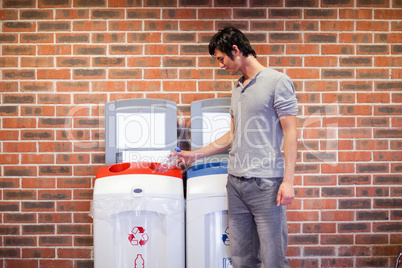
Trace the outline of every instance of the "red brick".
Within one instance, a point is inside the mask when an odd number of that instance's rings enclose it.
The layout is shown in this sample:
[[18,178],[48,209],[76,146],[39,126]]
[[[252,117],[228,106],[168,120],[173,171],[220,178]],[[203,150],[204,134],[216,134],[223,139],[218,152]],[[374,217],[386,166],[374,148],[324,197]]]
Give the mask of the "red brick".
[[146,55],[178,55],[179,53],[179,46],[177,45],[171,45],[157,44],[154,44],[150,45],[146,45],[144,51]]
[[295,19],[301,19],[303,15],[301,9],[291,8],[293,9],[270,9],[268,13],[268,17],[272,19],[273,18],[277,18],[284,19],[282,18]]
[[56,42],[59,43],[74,43],[72,44],[81,43],[85,43],[89,42],[89,37],[90,37],[89,33],[60,33],[56,34]]
[[89,91],[89,82],[85,81],[74,82],[64,81],[57,81],[56,84],[57,91],[62,92],[70,92],[85,91]]
[[[359,197],[374,197],[389,196],[389,189],[386,187],[360,187],[356,188],[356,196]],[[388,212],[385,213],[381,211],[376,211],[371,213],[367,211],[367,214],[372,214],[373,216],[368,216],[360,215],[365,212],[359,212],[357,218],[359,220],[381,220],[388,219]],[[380,214],[380,216],[377,215]]]
[[350,55],[354,54],[355,48],[354,46],[350,45],[322,45],[321,49],[322,51],[322,55],[332,55],[330,54],[337,55]]
[[[286,21],[285,23],[286,31],[318,31],[319,27],[319,22],[311,21]],[[271,30],[283,30],[283,26],[281,27],[276,26]],[[276,24],[281,25],[278,21],[277,23],[273,25],[275,26]]]
[[340,9],[339,12],[340,13],[339,15],[340,19],[345,19],[364,20],[368,20],[372,19],[372,10],[370,9],[364,9],[358,8],[360,9]]
[[107,33],[101,32],[103,33],[92,33],[91,35],[91,39],[93,43],[124,43],[126,39],[124,33]]
[[71,213],[57,213],[45,212],[43,213],[38,213],[38,222],[41,223],[64,223],[64,224],[68,223],[72,223],[72,218]]
[[382,21],[356,21],[356,30],[359,31],[380,31],[382,32],[389,31],[389,26],[388,22]]
[[55,251],[56,253],[56,249],[54,248],[23,248],[22,251],[22,258],[31,258],[29,259],[36,258],[55,258],[56,256]]
[[378,67],[397,67],[402,65],[402,57],[386,57],[378,56],[380,57],[375,57],[375,66]]
[[58,249],[57,250],[57,254],[59,258],[78,259],[90,259],[91,255],[91,250],[89,249],[74,249],[64,248],[60,248]]
[[322,96],[322,102],[325,103],[336,103],[334,102],[341,103],[355,103],[355,94],[341,93],[323,93]]
[[399,13],[397,9],[376,9],[374,12],[374,19],[383,20],[383,19],[394,20],[402,19],[402,16],[400,12]]
[[28,268],[37,268],[38,266],[38,260],[28,260],[22,259],[16,260],[11,259],[8,259],[4,260],[6,267],[13,268],[17,268],[21,267]]
[[358,138],[362,139],[366,138],[370,138],[372,137],[372,133],[371,129],[365,128],[350,128],[348,129],[339,129],[339,138]]
[[196,89],[196,82],[194,81],[163,81],[163,91],[195,91]]
[[356,171],[359,173],[388,173],[389,171],[389,167],[388,163],[374,163],[370,164],[356,164]]
[[337,163],[335,164],[321,164],[321,172],[325,174],[328,173],[353,173],[355,170],[354,164],[346,163]]
[[213,78],[213,74],[212,70],[198,69],[181,69],[179,75],[179,79],[199,79],[197,80],[206,79],[211,79]]
[[140,44],[147,43],[161,43],[162,37],[162,33],[158,32],[147,32],[145,33],[142,32],[138,33],[129,33],[128,36],[128,42],[131,43],[142,43]]
[[161,64],[161,57],[152,57],[146,56],[148,57],[131,57],[127,59],[127,66],[130,67],[159,67]]
[[30,22],[26,21],[22,22],[23,21],[19,22],[9,21],[11,22],[4,22],[3,25],[3,29],[2,27],[3,32],[32,32],[36,31],[36,23],[34,22]]
[[307,68],[301,69],[297,68],[293,68],[291,69],[287,69],[286,74],[293,79],[319,79],[320,75],[320,71],[317,69]]
[[94,103],[98,104],[101,103],[105,103],[107,100],[107,95],[105,94],[95,93],[90,95],[86,94],[74,94],[74,103],[77,104]]
[[0,10],[0,20],[17,20],[18,18],[18,10]]
[[22,57],[21,60],[21,67],[54,67],[53,58],[47,57],[38,57],[32,58]]
[[232,10],[230,9],[199,9],[198,12],[198,19],[231,19],[232,14]]
[[22,91],[27,92],[47,92],[54,91],[54,87],[52,82],[44,81],[31,81],[27,82],[20,82],[21,88]]
[[59,201],[58,203],[57,201],[57,206],[56,210],[59,211],[82,211],[84,212],[89,211],[90,205],[90,201]]
[[178,21],[145,21],[144,24],[145,31],[177,31],[178,29]]
[[391,69],[391,78],[394,79],[401,79],[402,77],[402,71],[399,69]]
[[330,209],[334,209],[337,207],[336,200],[330,199],[324,199],[320,198],[322,199],[313,199],[303,200],[303,205],[304,209],[309,210],[317,210],[326,209],[324,210]]
[[204,99],[214,98],[214,93],[195,93],[193,94],[182,94],[182,103],[185,104],[189,104],[193,102],[194,101],[196,101]]
[[335,233],[336,231],[336,224],[334,223],[304,223],[303,226],[303,233]]
[[108,79],[138,79],[142,78],[142,71],[139,69],[116,69],[118,70],[111,69],[113,70],[109,70]]
[[[67,236],[43,236],[39,237],[39,246],[49,246],[53,247],[60,246],[71,246],[72,244],[72,238]],[[70,265],[65,266],[68,267],[70,267]]]
[[347,31],[354,31],[354,21],[342,21],[336,20],[338,21],[321,21],[320,24],[321,30],[324,31],[336,32],[336,31],[340,32]]
[[344,221],[349,222],[354,220],[355,216],[354,217],[355,212],[353,211],[341,211],[337,210],[335,211],[322,211],[321,214],[321,220],[324,221]]
[[[92,200],[93,198],[93,190],[91,189],[75,189],[73,192],[73,199],[76,200]],[[85,214],[78,214],[80,219],[88,219],[89,216]]]
[[356,150],[383,150],[388,149],[388,143],[387,141],[379,140],[356,140],[356,146],[355,144]]
[[124,31],[128,32],[133,31],[141,31],[142,29],[142,22],[140,21],[110,21],[108,24],[110,30],[113,31]]
[[348,151],[344,151],[346,152],[340,152],[338,153],[339,157],[339,161],[344,162],[359,162],[364,161],[364,162],[373,160],[372,159],[372,154],[371,152],[363,151],[352,151],[354,152]]
[[332,66],[336,67],[338,62],[338,59],[335,57],[322,57],[313,56],[309,57],[305,57],[304,60],[304,66],[309,67],[325,67]]
[[[21,109],[21,115],[24,116],[54,116],[55,114],[55,107],[51,106],[34,106],[31,105],[27,106],[22,106]],[[41,95],[39,95],[39,100],[42,101],[47,101],[50,100]],[[36,83],[31,83],[32,87],[40,86],[40,82]]]
[[72,147],[71,143],[65,142],[39,142],[39,152],[70,152],[72,151]]
[[[54,17],[58,20],[61,19],[65,20],[80,19],[89,19],[89,10],[81,9],[56,9],[56,17]],[[68,7],[70,6],[65,6]]]
[[216,81],[199,81],[198,84],[198,90],[201,91],[231,91],[232,87],[232,84],[229,82],[221,82],[217,83]]
[[[54,94],[42,94],[37,97],[39,97],[38,102],[40,104],[68,104],[71,102],[70,97],[70,95],[60,93],[56,93]],[[39,123],[43,122],[43,120],[40,120]],[[66,122],[68,122],[68,119],[66,119]]]
[[52,154],[22,154],[21,157],[21,164],[53,164],[54,162],[54,155]]
[[192,19],[196,19],[197,17],[197,10],[195,9],[185,9],[181,8],[179,9],[163,9],[162,12],[162,18],[165,19],[187,19],[185,20]]
[[89,67],[90,65],[90,59],[86,57],[59,57],[57,58],[56,59],[57,63],[56,64],[57,67]]
[[301,222],[308,221],[318,221],[319,217],[319,213],[316,211],[287,211],[287,218],[289,222],[297,221],[295,222],[303,221]]
[[18,67],[18,58],[16,57],[0,57],[0,67]]
[[38,55],[71,55],[71,45],[38,45],[37,47],[37,51]]
[[356,244],[388,244],[388,235],[375,234],[371,235],[363,234],[360,234],[356,235]]
[[36,143],[32,142],[4,142],[3,145],[3,151],[6,152],[14,152],[12,153],[19,152],[36,152]]
[[47,267],[51,268],[62,267],[73,267],[73,260],[57,260],[59,259],[52,260],[48,260],[44,259],[46,260],[40,260],[40,267]]
[[18,90],[18,83],[16,82],[8,82],[0,81],[0,92],[17,92]]
[[28,80],[35,79],[35,71],[31,69],[29,69],[23,70],[25,69],[19,70],[3,69],[2,71],[3,79],[6,80]]
[[286,54],[319,54],[319,45],[309,44],[289,44],[291,45],[287,45]]
[[337,257],[337,258],[328,259],[324,258],[322,260],[322,267],[354,267],[354,262],[352,258],[341,258]]
[[73,72],[73,79],[77,79],[75,80],[82,79],[105,79],[106,77],[106,70],[104,69],[74,69]]
[[357,34],[351,33],[342,33],[339,35],[339,39],[340,43],[372,43],[373,41],[372,36],[371,34],[363,33],[355,33]]
[[180,100],[180,94],[178,93],[147,93],[146,96],[147,98],[162,99],[168,100],[170,101],[179,102]]
[[55,179],[53,178],[24,178],[22,181],[22,187],[25,188],[54,188],[56,184],[55,183]]
[[70,79],[71,77],[71,71],[67,69],[61,69],[57,70],[53,69],[40,69],[38,70],[37,71],[37,75],[38,79]]
[[95,81],[93,82],[92,83],[92,91],[98,91],[102,92],[106,91],[110,92],[111,91],[125,91],[125,83],[121,81],[115,81],[101,82]]

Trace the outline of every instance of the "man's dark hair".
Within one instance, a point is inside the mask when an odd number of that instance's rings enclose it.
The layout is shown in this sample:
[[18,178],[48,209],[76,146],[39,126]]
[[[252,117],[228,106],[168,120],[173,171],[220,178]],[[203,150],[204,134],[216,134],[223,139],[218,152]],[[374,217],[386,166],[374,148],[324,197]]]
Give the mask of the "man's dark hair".
[[219,30],[211,39],[209,46],[209,52],[211,56],[215,56],[215,48],[225,53],[233,60],[233,56],[231,52],[233,51],[233,45],[236,45],[246,58],[250,54],[257,58],[255,51],[252,48],[249,41],[245,35],[239,30],[233,27],[229,26],[224,28],[223,30]]

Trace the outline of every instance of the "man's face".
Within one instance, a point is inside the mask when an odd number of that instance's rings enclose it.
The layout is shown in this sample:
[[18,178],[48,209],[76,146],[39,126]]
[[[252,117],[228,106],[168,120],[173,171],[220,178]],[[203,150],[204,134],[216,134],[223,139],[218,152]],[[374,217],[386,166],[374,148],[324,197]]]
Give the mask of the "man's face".
[[231,75],[235,75],[239,70],[239,66],[236,61],[236,57],[234,55],[234,60],[233,60],[225,53],[217,49],[215,49],[215,57],[219,63],[219,67],[222,68],[226,69]]

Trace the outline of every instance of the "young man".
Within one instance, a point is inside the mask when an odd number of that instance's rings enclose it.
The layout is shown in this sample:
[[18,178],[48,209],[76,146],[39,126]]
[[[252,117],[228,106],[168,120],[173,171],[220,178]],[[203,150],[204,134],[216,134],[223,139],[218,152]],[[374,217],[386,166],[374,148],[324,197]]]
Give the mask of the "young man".
[[286,259],[287,239],[286,205],[291,204],[294,198],[294,172],[297,154],[296,123],[296,115],[298,111],[294,88],[290,78],[284,74],[261,65],[256,58],[256,54],[244,34],[236,28],[227,27],[216,34],[211,40],[209,46],[209,53],[217,59],[221,68],[225,68],[233,76],[240,71],[242,76],[234,87],[232,92],[230,113],[232,117],[231,130],[218,140],[198,150],[178,153],[179,158],[188,165],[198,159],[226,151],[230,148],[229,156],[227,189],[229,209],[229,221],[232,262],[235,268],[260,267],[262,261],[265,268],[290,267]]

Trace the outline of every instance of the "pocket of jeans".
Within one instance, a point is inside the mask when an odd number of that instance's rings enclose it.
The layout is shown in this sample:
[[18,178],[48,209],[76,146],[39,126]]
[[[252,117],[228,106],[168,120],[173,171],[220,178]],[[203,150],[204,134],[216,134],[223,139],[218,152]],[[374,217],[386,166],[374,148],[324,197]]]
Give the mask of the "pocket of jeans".
[[260,190],[265,191],[272,189],[276,189],[280,178],[255,178],[254,180],[254,184],[256,188]]

